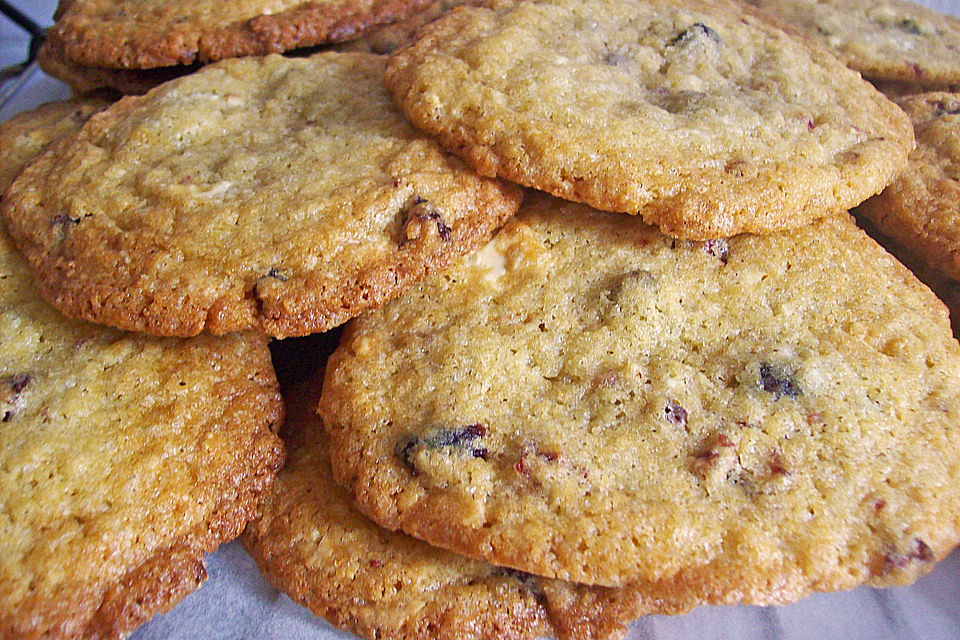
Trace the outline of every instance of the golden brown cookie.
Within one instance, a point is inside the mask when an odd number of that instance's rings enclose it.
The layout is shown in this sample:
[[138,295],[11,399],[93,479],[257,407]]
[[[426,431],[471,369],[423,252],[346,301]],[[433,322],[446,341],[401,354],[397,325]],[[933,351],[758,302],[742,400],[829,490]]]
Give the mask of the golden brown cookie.
[[368,54],[325,53],[299,60],[275,56],[225,61],[163,85],[140,98],[127,97],[90,121],[77,136],[47,153],[17,179],[1,207],[12,234],[37,272],[41,292],[65,313],[123,328],[164,335],[192,336],[206,329],[215,333],[251,328],[279,337],[324,331],[401,293],[429,271],[445,267],[449,260],[482,244],[516,209],[520,195],[515,187],[477,176],[414,129],[396,112],[382,83],[384,58]]
[[921,88],[942,90],[960,84],[960,20],[953,16],[941,14],[906,0],[747,0],[752,4],[775,16],[836,53],[845,63],[872,81],[891,82],[913,87],[915,92]]
[[24,168],[38,157],[43,150],[50,142],[74,133],[92,116],[106,108],[112,102],[109,95],[102,93],[81,98],[58,102],[46,103],[33,110],[19,114],[0,125],[0,194],[4,192]]
[[673,236],[703,239],[800,226],[820,216],[847,209],[881,190],[904,165],[914,140],[906,117],[891,103],[825,51],[793,39],[761,18],[756,10],[722,0],[538,0],[527,2],[496,0],[488,8],[460,7],[420,31],[417,42],[392,57],[386,80],[404,114],[485,175],[496,175],[605,210],[638,213]]
[[481,4],[482,0],[430,0],[421,10],[400,21],[373,29],[358,38],[352,39],[334,46],[337,51],[347,51],[364,52],[380,54],[389,54],[413,41],[418,30],[458,6],[469,4]]
[[327,366],[320,413],[331,436],[335,478],[353,493],[360,509],[386,528],[400,528],[435,545],[533,573],[562,579],[611,585],[677,580],[675,588],[718,598],[798,597],[804,593],[911,581],[957,545],[960,533],[960,352],[942,304],[904,268],[859,230],[845,213],[790,232],[699,243],[671,239],[636,220],[541,196],[527,203],[486,248],[350,324]]
[[163,82],[197,70],[197,65],[181,65],[142,70],[138,69],[116,69],[75,65],[60,58],[51,46],[45,39],[38,52],[37,59],[44,72],[68,85],[78,95],[101,89],[111,89],[127,95],[141,95]]
[[858,211],[874,223],[886,234],[931,268],[954,280],[960,280],[960,94],[934,92],[900,98],[898,103],[910,117],[916,133],[917,147],[910,155],[907,169],[879,195],[862,204]]
[[[236,334],[221,338],[207,336],[189,341],[153,339],[67,319],[48,306],[33,289],[31,274],[5,234],[0,232],[0,581],[0,636],[7,638],[122,638],[157,612],[166,611],[205,580],[203,554],[236,537],[253,514],[281,464],[282,445],[274,433],[282,418],[282,406],[265,339],[255,334]],[[38,144],[67,134],[103,104],[75,101],[47,106],[0,125],[0,162],[5,180],[38,151]]]
[[237,0],[229,2],[218,0],[72,0],[67,6],[62,1],[54,25],[48,30],[47,37],[58,58],[80,66],[141,69],[209,62],[231,57],[276,53],[327,43],[343,41],[359,35],[369,28],[402,18],[425,4],[427,0]]
[[871,220],[858,211],[857,220],[858,225],[900,262],[914,273],[918,279],[931,289],[944,304],[948,310],[955,337],[960,338],[960,281],[950,278],[913,254],[905,247],[878,229]]
[[[404,534],[383,530],[353,509],[350,495],[332,481],[327,440],[315,411],[320,385],[315,381],[287,388],[288,415],[283,434],[290,455],[262,508],[260,517],[248,525],[242,540],[270,582],[321,617],[362,637],[428,640],[469,638],[512,639],[551,637],[603,638],[622,635],[622,625],[609,616],[617,614],[617,591],[560,584],[437,549]],[[590,600],[591,616],[587,621],[574,619],[571,606],[556,607],[555,590],[570,591],[582,609]]]

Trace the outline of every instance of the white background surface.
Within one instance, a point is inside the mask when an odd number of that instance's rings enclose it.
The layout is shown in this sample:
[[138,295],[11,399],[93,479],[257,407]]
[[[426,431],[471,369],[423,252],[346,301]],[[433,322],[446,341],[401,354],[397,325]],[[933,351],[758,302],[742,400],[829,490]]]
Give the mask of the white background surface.
[[[703,607],[683,616],[648,616],[631,624],[628,640],[771,640],[775,639],[912,640],[937,640],[960,639],[960,551],[956,551],[929,574],[910,587],[879,590],[865,587],[842,593],[816,594],[796,604],[779,607]],[[348,640],[354,636],[338,631],[269,586],[258,573],[256,566],[237,543],[230,543],[207,557],[209,580],[172,611],[153,620],[133,634],[131,640],[291,639]],[[0,110],[0,121],[43,102],[70,96],[66,86],[38,72],[31,77],[11,103]],[[0,16],[0,67],[25,58],[28,40],[26,34]],[[54,0],[14,0],[14,4],[43,24],[50,24]],[[960,0],[925,0],[922,4],[960,16]]]

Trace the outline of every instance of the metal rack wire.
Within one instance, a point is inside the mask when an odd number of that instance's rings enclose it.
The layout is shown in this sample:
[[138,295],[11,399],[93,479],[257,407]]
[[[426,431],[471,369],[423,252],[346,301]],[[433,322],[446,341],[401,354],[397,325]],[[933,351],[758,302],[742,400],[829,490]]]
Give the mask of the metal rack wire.
[[43,41],[45,29],[16,7],[6,0],[0,0],[0,11],[5,17],[31,35],[26,59],[18,63],[0,69],[0,108],[6,105],[16,94],[37,69],[37,53]]

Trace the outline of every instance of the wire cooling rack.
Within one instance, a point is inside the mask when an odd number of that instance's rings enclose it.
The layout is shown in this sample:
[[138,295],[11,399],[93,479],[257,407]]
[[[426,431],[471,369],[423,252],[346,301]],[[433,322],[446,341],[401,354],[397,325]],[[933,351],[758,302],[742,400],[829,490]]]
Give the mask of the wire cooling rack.
[[37,53],[43,41],[45,29],[40,25],[6,0],[0,0],[0,12],[5,18],[25,31],[31,37],[25,59],[0,69],[0,108],[6,105],[17,93],[37,69]]

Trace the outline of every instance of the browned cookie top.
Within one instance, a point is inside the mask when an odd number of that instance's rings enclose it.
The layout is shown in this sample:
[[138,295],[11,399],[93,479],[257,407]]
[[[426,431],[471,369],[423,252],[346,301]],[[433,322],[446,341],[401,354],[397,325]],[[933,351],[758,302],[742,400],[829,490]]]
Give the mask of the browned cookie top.
[[146,68],[208,62],[230,57],[280,52],[355,37],[369,27],[402,18],[424,4],[427,0],[72,0],[68,4],[61,2],[55,25],[48,31],[48,38],[60,57],[68,62],[93,67]]
[[654,585],[621,590],[586,586],[541,578],[442,550],[399,532],[384,530],[354,509],[350,494],[334,483],[330,466],[329,443],[315,410],[320,386],[315,381],[285,389],[288,411],[283,437],[289,450],[288,460],[263,505],[259,518],[246,527],[244,543],[272,584],[332,623],[365,637],[413,640],[457,640],[468,637],[477,640],[532,640],[543,635],[573,640],[621,637],[625,623],[642,614],[678,612],[690,607],[670,603],[671,590]]
[[[0,232],[0,573],[0,637],[25,639],[72,638],[121,639],[156,613],[169,609],[204,580],[203,554],[238,535],[271,482],[282,459],[282,446],[275,434],[282,417],[282,406],[264,338],[253,333],[183,340],[148,338],[65,318],[42,300],[34,289],[30,271],[4,232]],[[48,142],[75,130],[104,103],[96,99],[47,105],[0,125],[0,188]]]
[[127,97],[93,119],[78,134],[44,155],[17,180],[1,206],[14,238],[36,270],[41,291],[66,313],[124,328],[166,335],[193,335],[205,329],[217,333],[253,327],[276,337],[324,331],[399,294],[423,275],[485,241],[517,208],[519,190],[476,175],[412,128],[394,108],[382,82],[384,59],[375,55],[325,53],[301,60],[276,56],[228,60],[162,85],[141,98]]
[[871,219],[882,231],[931,268],[954,280],[960,280],[960,94],[935,92],[898,98],[898,103],[910,117],[916,133],[917,147],[910,155],[908,167],[879,195],[862,204],[859,211]]
[[848,65],[871,80],[911,87],[915,91],[922,87],[937,89],[960,85],[960,20],[953,16],[941,14],[907,0],[748,0],[752,3],[798,29],[807,36],[836,52]]
[[908,121],[897,108],[829,53],[801,42],[771,26],[751,8],[722,0],[498,0],[485,7],[459,7],[420,31],[417,42],[392,56],[386,80],[405,115],[485,175],[496,175],[605,210],[639,214],[673,236],[703,239],[800,226],[818,217],[854,206],[882,189],[904,165],[913,141]]
[[361,510],[389,529],[397,527],[437,545],[526,571],[564,579],[613,585],[670,580],[715,598],[783,599],[807,592],[910,581],[955,547],[960,535],[960,348],[952,335],[942,303],[842,214],[793,231],[701,243],[670,239],[640,221],[543,196],[533,199],[483,250],[420,284],[401,298],[353,321],[328,365],[319,412],[331,436],[335,477],[353,492]]
[[45,73],[67,84],[78,95],[101,89],[114,90],[127,95],[142,95],[159,84],[196,70],[195,65],[187,66],[181,65],[148,69],[121,69],[78,65],[64,60],[52,46],[49,40],[45,40],[39,49],[37,59],[40,66]]

